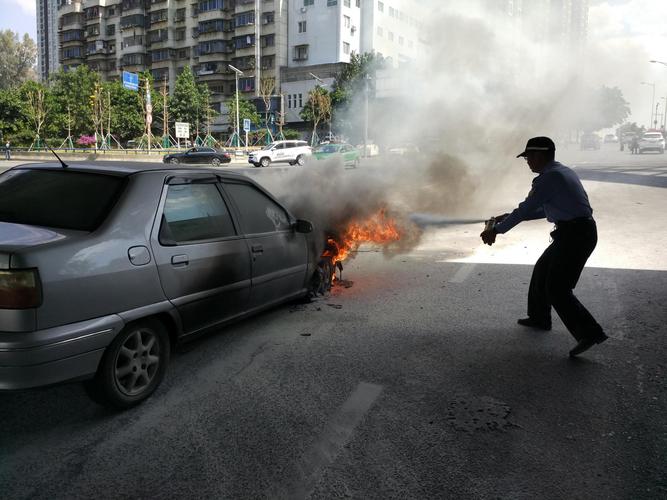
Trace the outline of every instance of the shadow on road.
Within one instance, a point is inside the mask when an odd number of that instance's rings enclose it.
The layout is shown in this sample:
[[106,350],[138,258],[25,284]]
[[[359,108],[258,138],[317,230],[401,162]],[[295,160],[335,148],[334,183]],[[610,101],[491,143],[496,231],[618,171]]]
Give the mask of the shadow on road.
[[667,187],[667,166],[651,166],[649,167],[641,168],[642,173],[635,173],[627,167],[586,168],[577,167],[576,172],[582,180],[628,184],[663,188]]

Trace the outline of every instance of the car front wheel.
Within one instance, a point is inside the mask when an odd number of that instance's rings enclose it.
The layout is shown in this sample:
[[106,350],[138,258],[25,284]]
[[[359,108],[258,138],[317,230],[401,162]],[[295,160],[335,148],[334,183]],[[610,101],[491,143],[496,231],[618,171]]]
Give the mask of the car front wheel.
[[219,158],[213,158],[211,161],[211,165],[214,166],[218,166],[222,163],[221,162]]
[[260,161],[260,165],[263,167],[267,167],[269,166],[271,162],[269,158],[267,157],[263,157]]
[[305,159],[303,155],[298,155],[296,159],[296,163],[301,166],[303,166],[305,163]]
[[172,164],[179,164],[179,160],[176,158],[172,158],[168,161]]
[[150,396],[159,385],[163,379],[170,356],[170,347],[167,333],[163,325],[159,321],[151,319],[138,321],[127,325],[107,348],[94,379],[85,383],[86,391],[91,398],[100,404],[117,409],[124,409],[132,407],[140,403]]

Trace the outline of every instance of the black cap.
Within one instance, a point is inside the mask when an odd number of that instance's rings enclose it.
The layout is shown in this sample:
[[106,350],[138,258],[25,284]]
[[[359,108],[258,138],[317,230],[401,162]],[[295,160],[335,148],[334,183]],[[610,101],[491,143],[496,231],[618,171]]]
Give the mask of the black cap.
[[534,137],[528,140],[524,151],[516,157],[525,157],[528,152],[535,151],[555,151],[555,145],[553,141],[547,137],[539,136],[541,137]]

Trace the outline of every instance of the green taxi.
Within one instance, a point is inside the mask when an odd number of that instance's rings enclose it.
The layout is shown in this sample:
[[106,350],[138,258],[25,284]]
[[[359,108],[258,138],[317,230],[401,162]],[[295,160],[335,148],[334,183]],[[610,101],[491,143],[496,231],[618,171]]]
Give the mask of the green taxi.
[[357,167],[360,161],[360,151],[348,143],[330,143],[321,145],[313,149],[312,155],[318,160],[322,160],[337,157],[341,158],[342,162],[346,165]]

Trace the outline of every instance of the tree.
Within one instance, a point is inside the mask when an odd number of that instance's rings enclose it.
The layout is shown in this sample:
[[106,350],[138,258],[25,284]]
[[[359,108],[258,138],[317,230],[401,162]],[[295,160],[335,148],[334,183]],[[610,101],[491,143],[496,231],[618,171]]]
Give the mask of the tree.
[[19,35],[11,30],[2,30],[0,33],[0,89],[6,89],[12,87],[18,86],[26,80],[33,80],[37,78],[34,69],[37,56],[37,49],[34,41],[25,33],[23,40],[19,40]]
[[53,122],[55,130],[55,134],[63,137],[67,136],[68,108],[72,129],[72,135],[76,136],[92,134],[94,128],[91,113],[90,96],[94,94],[95,86],[100,80],[99,74],[91,71],[84,64],[66,72],[61,69],[51,77],[51,92],[53,99]]
[[174,121],[185,122],[197,126],[200,120],[201,108],[201,89],[197,86],[194,76],[190,67],[186,66],[176,79],[173,94],[169,100],[169,106],[170,114]]
[[588,131],[595,131],[614,126],[623,123],[630,113],[629,103],[624,99],[622,92],[619,88],[602,86],[598,89],[589,89],[584,92],[584,96],[582,100],[583,106],[578,122],[578,127],[583,130]]
[[313,122],[313,131],[311,141],[311,145],[315,144],[317,135],[317,128],[320,122],[330,121],[332,112],[332,102],[330,93],[322,87],[318,85],[308,93],[309,97],[299,116],[305,121]]
[[359,115],[355,111],[358,107],[359,101],[367,91],[372,95],[375,91],[375,72],[385,66],[385,58],[373,52],[361,54],[353,53],[348,64],[344,66],[340,73],[336,76],[331,94],[333,108],[332,112],[333,118],[339,129],[344,129],[349,136],[361,136],[359,120],[352,120],[350,117]]
[[144,129],[144,119],[142,107],[138,92],[126,89],[122,85],[121,81],[105,82],[104,87],[106,92],[110,92],[111,110],[110,132],[122,143],[141,136]]
[[41,148],[42,132],[42,128],[51,109],[51,102],[50,95],[45,86],[37,82],[29,81],[23,84],[20,90],[20,94],[23,104],[23,113],[33,129],[35,134],[35,148]]
[[273,139],[269,126],[269,116],[271,109],[271,101],[275,88],[275,78],[271,77],[266,77],[260,79],[260,85],[259,94],[264,104],[264,126],[266,127],[267,143],[271,139]]
[[21,99],[17,90],[13,89],[0,90],[0,140],[3,144],[7,137],[17,133],[21,121],[22,115]]
[[257,111],[257,109],[254,103],[237,94],[236,94],[228,100],[226,104],[228,111],[230,124],[231,123],[235,129],[236,125],[236,96],[238,95],[239,109],[239,121],[242,125],[243,119],[249,119],[254,126],[259,126],[261,118]]

